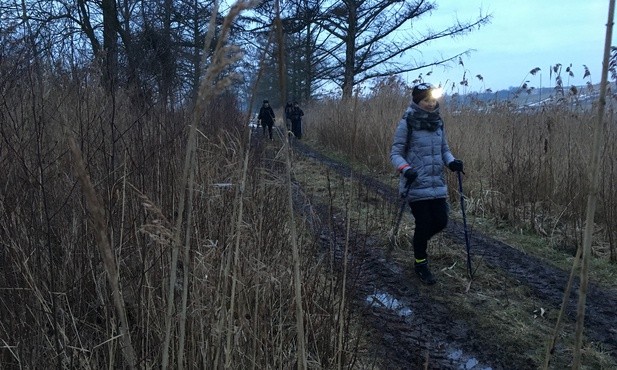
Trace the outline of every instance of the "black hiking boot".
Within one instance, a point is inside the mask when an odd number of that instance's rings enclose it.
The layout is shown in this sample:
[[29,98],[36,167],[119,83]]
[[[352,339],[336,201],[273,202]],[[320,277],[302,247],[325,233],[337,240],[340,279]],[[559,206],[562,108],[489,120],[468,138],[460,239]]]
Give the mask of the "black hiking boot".
[[431,272],[428,265],[428,261],[425,260],[419,263],[417,262],[414,263],[414,268],[416,273],[424,284],[431,285],[436,283],[436,280],[434,276]]

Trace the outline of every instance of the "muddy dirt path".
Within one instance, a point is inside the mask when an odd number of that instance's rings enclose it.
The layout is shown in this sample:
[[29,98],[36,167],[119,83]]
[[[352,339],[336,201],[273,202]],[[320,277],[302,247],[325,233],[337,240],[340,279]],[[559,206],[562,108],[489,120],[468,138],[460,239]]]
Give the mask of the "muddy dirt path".
[[[500,347],[499,343],[486,343],[479,339],[487,336],[475,336],[475,329],[462,318],[453,316],[446,306],[430,298],[430,291],[420,286],[409,270],[391,259],[370,235],[352,234],[349,256],[349,271],[351,290],[358,311],[370,329],[375,358],[388,359],[381,362],[381,368],[404,369],[533,369],[535,365],[523,357],[508,356]],[[569,272],[565,272],[475,230],[471,236],[472,254],[475,259],[481,259],[483,263],[502,272],[521,284],[528,286],[532,294],[556,310],[560,307]],[[586,335],[591,339],[600,343],[613,358],[617,358],[617,317],[615,310],[617,291],[591,284],[587,295],[586,326]],[[341,260],[344,243],[344,225],[334,223],[334,234],[329,226],[321,224],[319,219],[328,219],[329,211],[325,205],[313,205],[313,212],[318,216],[312,221],[315,234],[320,236],[324,248],[334,249],[336,258]],[[313,150],[301,142],[295,142],[294,148],[295,153],[319,162],[345,177],[350,177],[352,169]],[[400,201],[395,189],[374,179],[354,173],[354,179],[381,196],[383,200],[397,205]],[[464,243],[462,224],[452,219],[443,234],[457,243]],[[578,284],[577,280],[566,312],[571,318],[575,317]]]
[[[350,236],[348,256],[348,289],[354,302],[353,306],[361,320],[369,329],[372,346],[370,357],[375,358],[379,369],[507,369],[512,368],[523,369],[530,368],[528,363],[515,363],[495,357],[493,349],[475,341],[473,331],[464,320],[455,319],[446,306],[434,301],[423,293],[415,280],[404,267],[391,260],[370,236],[355,233]],[[345,234],[344,216],[342,212],[334,214],[334,218],[341,221],[329,225],[322,224],[319,220],[325,220],[330,211],[323,206],[314,206],[314,216],[311,220],[314,232],[318,233],[323,250],[333,252],[337,265],[341,267],[344,256]]]

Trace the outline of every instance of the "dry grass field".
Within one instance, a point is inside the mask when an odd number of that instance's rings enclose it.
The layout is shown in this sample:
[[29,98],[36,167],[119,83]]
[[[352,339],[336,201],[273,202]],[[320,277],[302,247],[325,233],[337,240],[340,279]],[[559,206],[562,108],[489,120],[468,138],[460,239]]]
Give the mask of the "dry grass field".
[[[455,156],[464,160],[466,169],[465,188],[471,214],[490,220],[495,225],[505,225],[546,238],[552,249],[573,253],[580,244],[589,184],[589,173],[592,132],[591,128],[597,117],[597,109],[574,109],[564,105],[548,106],[533,112],[519,113],[504,103],[488,111],[469,108],[452,112],[446,104],[441,107],[449,144]],[[395,175],[389,160],[389,152],[394,129],[409,100],[403,88],[397,85],[383,85],[369,98],[342,103],[337,101],[316,104],[307,117],[307,140],[347,162],[358,170],[388,179]],[[611,100],[608,105],[602,155],[601,183],[596,220],[597,225],[593,248],[594,256],[603,261],[617,262],[617,216],[616,210],[617,189],[614,185],[617,178],[616,146],[617,122],[613,113]],[[456,180],[454,176],[449,178],[452,200],[456,199]]]
[[[162,362],[176,368],[289,369],[304,359],[308,368],[373,368],[365,331],[346,295],[344,273],[320,257],[321,250],[305,219],[293,213],[291,195],[299,182],[308,190],[328,193],[325,201],[344,208],[346,189],[328,185],[323,170],[314,170],[293,159],[282,141],[266,144],[248,134],[245,117],[229,96],[206,96],[199,112],[140,106],[122,93],[109,97],[86,75],[72,80],[50,76],[14,76],[3,84],[0,119],[0,320],[0,368],[159,368]],[[580,241],[586,190],[592,111],[575,111],[554,107],[528,115],[497,108],[489,113],[466,110],[453,114],[443,107],[452,152],[466,162],[466,191],[472,224],[566,270]],[[306,139],[311,145],[346,161],[353,169],[393,185],[396,179],[388,160],[391,135],[408,99],[399,89],[384,86],[369,97],[343,102],[325,101],[306,106]],[[614,288],[616,250],[615,123],[610,112],[605,146],[592,275],[595,280]],[[507,325],[494,326],[502,336],[528,331],[529,324],[515,319],[538,308],[525,301],[511,306]],[[353,223],[355,229],[384,238],[390,226],[369,222],[370,207],[355,203],[364,222]],[[486,275],[483,294],[489,304],[503,303],[502,278]],[[614,364],[594,346],[591,364]],[[525,289],[508,293],[507,302],[525,298]],[[376,206],[382,219],[391,217],[395,209]],[[451,271],[460,289],[464,284],[461,270]],[[469,305],[452,307],[461,315],[469,315]],[[541,341],[536,331],[522,340]],[[399,250],[396,259],[404,261],[409,255]],[[457,199],[451,177],[451,199]],[[443,263],[450,260],[446,251],[442,250]],[[333,185],[346,180],[331,179]],[[457,291],[462,300],[470,298]]]

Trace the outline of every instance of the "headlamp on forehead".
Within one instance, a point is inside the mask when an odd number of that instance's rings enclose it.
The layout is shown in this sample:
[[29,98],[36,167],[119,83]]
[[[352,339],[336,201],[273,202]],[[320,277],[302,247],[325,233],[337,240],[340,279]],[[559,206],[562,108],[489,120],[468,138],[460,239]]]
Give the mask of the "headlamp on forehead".
[[430,94],[432,98],[437,99],[441,98],[443,95],[443,90],[441,87],[437,87],[432,89],[431,88]]
[[443,93],[443,89],[440,87],[436,87],[429,83],[422,83],[415,86],[412,91],[412,98],[413,102],[417,104],[424,99],[429,98],[437,100],[442,97]]

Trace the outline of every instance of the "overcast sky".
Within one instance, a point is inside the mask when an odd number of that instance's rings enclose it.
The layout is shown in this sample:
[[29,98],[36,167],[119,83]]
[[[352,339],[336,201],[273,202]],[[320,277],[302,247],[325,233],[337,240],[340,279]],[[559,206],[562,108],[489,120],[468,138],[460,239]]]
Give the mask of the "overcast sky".
[[[469,84],[467,91],[483,91],[489,88],[494,91],[520,85],[526,79],[533,87],[554,87],[554,75],[549,79],[549,67],[559,63],[565,66],[562,71],[563,85],[584,85],[589,79],[582,80],[585,65],[590,69],[591,82],[595,84],[600,82],[609,0],[437,0],[438,9],[425,19],[422,25],[437,28],[441,25],[451,25],[456,18],[467,21],[477,17],[480,12],[492,14],[492,22],[466,36],[453,39],[444,39],[424,46],[421,57],[430,60],[440,55],[447,56],[469,49],[476,49],[468,56],[463,58],[464,68],[457,64],[446,70],[441,67],[434,67],[431,76],[424,78],[426,82],[448,86],[455,82],[458,88],[464,72],[467,72]],[[565,68],[571,64],[575,77],[568,79]],[[419,72],[410,72],[405,76],[410,82],[418,76]],[[541,72],[533,76],[527,73],[535,67],[541,68]],[[476,78],[479,73],[483,78],[483,83]]]

